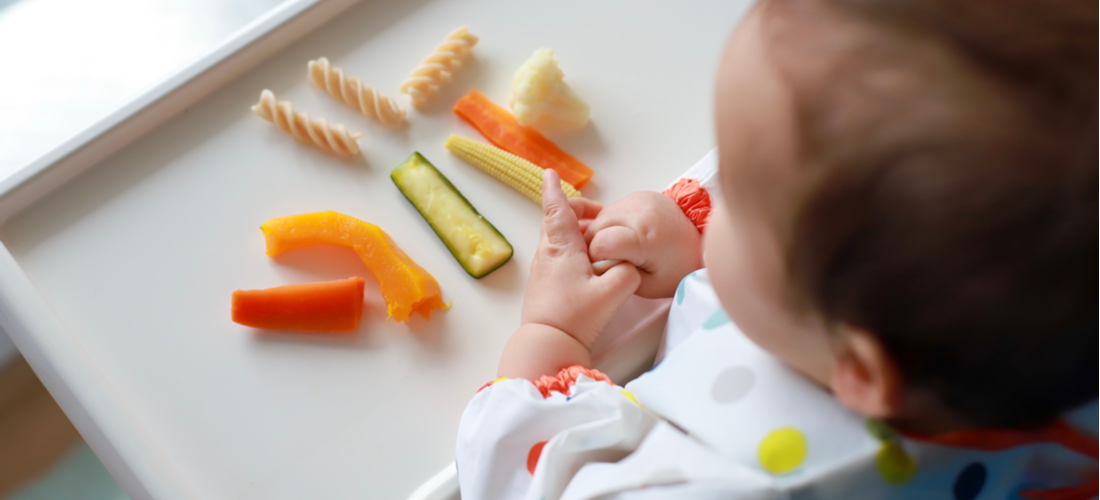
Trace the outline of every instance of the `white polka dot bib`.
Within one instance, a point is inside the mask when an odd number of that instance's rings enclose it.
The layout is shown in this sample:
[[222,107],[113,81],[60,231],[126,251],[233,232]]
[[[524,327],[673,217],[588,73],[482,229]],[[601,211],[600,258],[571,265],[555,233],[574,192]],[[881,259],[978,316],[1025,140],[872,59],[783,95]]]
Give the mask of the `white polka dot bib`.
[[[975,432],[970,440],[953,436],[947,441],[905,436],[883,424],[867,420],[844,409],[830,394],[793,371],[744,336],[718,304],[705,269],[688,275],[675,291],[657,366],[622,388],[581,374],[570,378],[568,386],[543,393],[530,380],[496,380],[478,392],[467,408],[460,424],[455,457],[464,500],[526,499],[530,500],[723,499],[859,500],[866,499],[961,500],[1086,499],[1095,496],[1097,471],[1096,454],[1097,403],[1066,417],[1067,424],[1026,437],[1014,432]],[[718,160],[713,152],[684,175],[711,185]]]
[[[628,499],[761,499],[822,500],[902,499],[925,500],[1024,500],[1022,494],[1089,482],[1096,472],[1096,461],[1054,443],[1032,443],[995,451],[945,445],[905,438],[890,428],[847,411],[825,391],[773,358],[743,335],[719,306],[704,269],[686,277],[677,290],[669,316],[662,359],[654,368],[623,388],[582,376],[566,391],[543,396],[531,382],[518,379],[497,381],[477,394],[467,409],[460,425],[456,457],[463,499],[593,500]],[[1096,436],[1097,410],[1095,402],[1072,419]]]

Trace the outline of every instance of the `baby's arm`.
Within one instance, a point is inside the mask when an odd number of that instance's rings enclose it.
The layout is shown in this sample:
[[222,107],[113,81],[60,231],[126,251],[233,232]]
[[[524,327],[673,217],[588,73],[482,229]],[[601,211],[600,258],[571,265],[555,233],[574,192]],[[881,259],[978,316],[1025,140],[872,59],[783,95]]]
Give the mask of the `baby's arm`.
[[603,209],[595,220],[589,225],[585,234],[592,262],[607,260],[620,260],[632,263],[641,273],[641,282],[636,294],[649,298],[671,297],[682,279],[688,274],[703,267],[702,250],[702,236],[692,221],[670,197],[653,191],[638,191]]
[[521,326],[513,335],[504,349],[498,370],[498,376],[534,380],[543,375],[554,375],[563,368],[575,365],[591,368],[591,346],[619,307],[637,289],[640,279],[637,269],[628,263],[616,265],[598,277],[593,272],[582,230],[601,210],[601,206],[592,201],[577,199],[568,202],[560,188],[560,179],[553,170],[547,169],[544,176],[543,200],[544,218],[539,246],[533,261],[521,315]]

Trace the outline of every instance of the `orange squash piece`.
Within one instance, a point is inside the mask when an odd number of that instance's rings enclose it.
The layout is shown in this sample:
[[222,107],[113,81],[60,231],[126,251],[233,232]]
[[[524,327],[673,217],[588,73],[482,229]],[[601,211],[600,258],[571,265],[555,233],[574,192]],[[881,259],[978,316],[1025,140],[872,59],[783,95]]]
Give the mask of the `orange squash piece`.
[[266,239],[266,254],[273,257],[293,249],[324,244],[342,246],[355,251],[379,283],[389,316],[400,322],[407,321],[413,312],[421,314],[425,319],[429,319],[431,310],[449,308],[442,300],[439,285],[433,277],[404,253],[385,232],[377,226],[334,211],[326,211],[275,218],[268,221],[261,226]]
[[345,332],[357,329],[362,314],[365,281],[361,278],[354,277],[342,280],[289,285],[257,290],[236,290],[232,296],[232,318],[234,322],[255,328],[312,332]]

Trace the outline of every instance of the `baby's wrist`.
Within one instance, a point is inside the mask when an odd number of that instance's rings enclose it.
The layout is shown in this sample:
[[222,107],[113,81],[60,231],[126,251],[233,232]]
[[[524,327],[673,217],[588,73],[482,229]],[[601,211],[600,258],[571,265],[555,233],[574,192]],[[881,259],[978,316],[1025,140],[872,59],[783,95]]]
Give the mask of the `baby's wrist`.
[[594,339],[586,339],[582,336],[576,334],[569,329],[557,326],[548,322],[532,321],[521,324],[521,328],[536,329],[540,330],[548,334],[554,333],[568,337],[580,345],[587,351],[591,351],[591,348],[594,343]]
[[585,346],[576,338],[559,328],[542,323],[531,322],[523,325],[515,332],[505,347],[498,370],[498,376],[534,380],[543,375],[555,375],[561,368],[575,365],[588,368],[592,367],[590,346]]

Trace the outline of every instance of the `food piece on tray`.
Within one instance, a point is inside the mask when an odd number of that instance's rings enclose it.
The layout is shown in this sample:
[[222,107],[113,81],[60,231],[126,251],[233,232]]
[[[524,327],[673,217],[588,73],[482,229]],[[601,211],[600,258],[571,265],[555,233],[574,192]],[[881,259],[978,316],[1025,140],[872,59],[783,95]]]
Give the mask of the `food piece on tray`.
[[365,281],[357,276],[343,280],[288,285],[258,290],[236,290],[232,296],[232,318],[234,322],[254,328],[311,332],[345,332],[357,329],[362,313]]
[[327,58],[322,57],[308,62],[308,75],[311,82],[316,86],[326,91],[330,95],[361,111],[365,115],[375,119],[387,127],[396,129],[402,127],[407,113],[391,98],[382,96],[375,88],[364,85],[359,78],[346,78],[342,69],[331,65]]
[[288,101],[276,101],[275,95],[269,90],[265,89],[261,94],[259,102],[251,107],[252,111],[261,117],[273,123],[281,130],[302,141],[341,155],[351,155],[360,153],[357,140],[363,136],[358,133],[350,133],[342,124],[330,125],[322,118],[311,119],[307,112],[294,112],[292,104]]
[[444,175],[419,153],[415,152],[391,173],[391,179],[425,219],[468,274],[478,279],[492,272],[508,261],[513,253],[513,248],[494,226],[481,215]]
[[475,127],[494,145],[525,159],[542,168],[550,168],[556,171],[562,179],[578,188],[582,188],[593,175],[593,171],[586,165],[564,151],[533,128],[519,124],[508,111],[494,104],[476,90],[472,90],[454,105],[454,112]]
[[401,322],[407,321],[414,311],[429,319],[431,310],[450,307],[442,301],[439,285],[433,277],[404,253],[385,232],[375,225],[332,211],[326,211],[275,218],[268,221],[261,226],[266,239],[266,254],[273,257],[292,249],[325,244],[346,247],[356,252],[379,283],[389,316]]
[[522,125],[561,129],[578,129],[588,124],[590,108],[571,88],[564,80],[564,73],[559,67],[557,58],[551,49],[542,48],[537,50],[517,71],[514,75],[509,103],[518,122]]
[[409,95],[413,106],[419,109],[446,84],[450,82],[454,75],[462,66],[465,60],[469,58],[471,50],[477,43],[480,38],[467,32],[468,26],[463,26],[450,33],[440,45],[425,59],[421,63],[399,87],[399,92]]
[[[451,134],[445,144],[446,148],[462,159],[505,183],[542,206],[543,169],[526,160],[494,146],[480,141]],[[582,194],[566,181],[561,181],[562,190],[568,198],[578,197]]]

